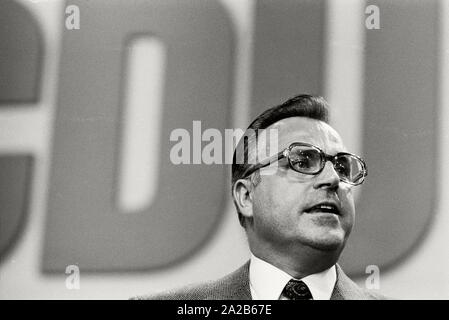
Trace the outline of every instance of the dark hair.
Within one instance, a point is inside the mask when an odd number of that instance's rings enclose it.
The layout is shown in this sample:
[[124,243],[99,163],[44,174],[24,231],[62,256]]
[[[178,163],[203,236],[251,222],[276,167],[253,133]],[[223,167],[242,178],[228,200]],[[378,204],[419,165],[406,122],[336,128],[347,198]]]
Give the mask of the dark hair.
[[[246,163],[236,159],[237,150],[243,150],[243,160],[248,158],[248,145],[255,145],[248,142],[249,132],[255,133],[256,137],[256,146],[257,144],[257,132],[266,128],[280,120],[291,117],[305,117],[322,121],[328,123],[329,119],[328,103],[323,97],[315,95],[301,94],[290,99],[279,105],[268,109],[255,118],[253,122],[248,127],[245,133],[241,138],[235,149],[233,154],[232,173],[232,190],[237,180],[241,179],[247,168],[253,164]],[[256,186],[260,178],[257,171],[248,177],[253,185]],[[244,217],[239,211],[235,203],[239,219],[241,225],[246,229],[246,223]]]
[[[257,117],[254,120],[245,131],[252,131],[257,132],[266,128],[280,120],[291,117],[305,117],[323,121],[328,123],[328,104],[323,97],[319,96],[304,94],[300,94],[286,101],[280,105],[270,108],[265,111]],[[248,155],[248,143],[245,143],[246,134],[244,134],[240,140],[235,150],[234,149],[232,168],[232,186],[238,179],[242,178],[242,175],[251,164],[246,163],[241,163],[236,161],[236,150],[243,144],[244,155]]]

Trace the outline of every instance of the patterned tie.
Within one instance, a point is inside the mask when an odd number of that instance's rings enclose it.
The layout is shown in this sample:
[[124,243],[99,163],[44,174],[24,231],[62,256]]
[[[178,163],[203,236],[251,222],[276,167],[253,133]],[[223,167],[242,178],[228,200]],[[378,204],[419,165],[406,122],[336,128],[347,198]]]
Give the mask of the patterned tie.
[[284,289],[282,294],[291,300],[313,300],[313,297],[309,289],[306,284],[302,281],[291,279],[287,284]]

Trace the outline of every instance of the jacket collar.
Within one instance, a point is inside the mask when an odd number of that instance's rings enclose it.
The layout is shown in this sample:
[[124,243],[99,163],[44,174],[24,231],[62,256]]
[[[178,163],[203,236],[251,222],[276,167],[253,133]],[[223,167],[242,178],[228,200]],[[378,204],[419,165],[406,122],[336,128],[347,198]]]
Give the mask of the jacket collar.
[[[223,299],[230,300],[252,300],[250,289],[249,280],[249,267],[250,263],[249,261],[237,270],[221,280],[222,284],[227,287]],[[351,300],[366,299],[367,297],[363,290],[346,275],[338,264],[336,264],[337,281],[331,296],[331,300]]]
[[331,297],[331,300],[355,300],[366,299],[367,297],[363,290],[346,275],[338,264],[336,264],[337,278],[336,284]]

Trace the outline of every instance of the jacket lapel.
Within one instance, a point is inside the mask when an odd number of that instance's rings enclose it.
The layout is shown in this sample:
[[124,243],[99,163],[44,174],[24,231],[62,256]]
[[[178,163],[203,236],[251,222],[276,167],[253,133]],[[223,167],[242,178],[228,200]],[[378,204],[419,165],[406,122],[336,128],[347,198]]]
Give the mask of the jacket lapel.
[[337,279],[336,284],[333,291],[331,296],[331,300],[361,300],[369,298],[357,284],[355,283],[346,275],[338,264],[336,264]]

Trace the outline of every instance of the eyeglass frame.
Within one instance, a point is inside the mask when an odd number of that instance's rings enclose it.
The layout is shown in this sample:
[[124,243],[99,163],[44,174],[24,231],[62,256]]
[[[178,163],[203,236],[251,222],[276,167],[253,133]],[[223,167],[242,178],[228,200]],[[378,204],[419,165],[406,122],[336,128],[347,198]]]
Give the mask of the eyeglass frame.
[[[334,155],[330,155],[326,153],[320,148],[312,144],[301,142],[292,142],[288,147],[276,154],[246,169],[242,175],[241,180],[246,178],[256,171],[284,158],[288,159],[289,168],[296,172],[308,175],[317,175],[321,173],[324,169],[327,161],[330,161],[333,165],[334,170],[335,168],[335,161],[337,157],[344,155],[348,155],[353,157],[360,161],[362,165],[362,179],[360,182],[356,183],[341,178],[341,176],[337,173],[341,181],[354,186],[361,185],[364,181],[368,173],[367,165],[363,158],[354,154],[347,152],[340,152]],[[292,164],[289,156],[292,148],[298,146],[304,146],[311,147],[318,150],[320,154],[321,162],[321,168],[315,173],[306,173],[295,170]]]

